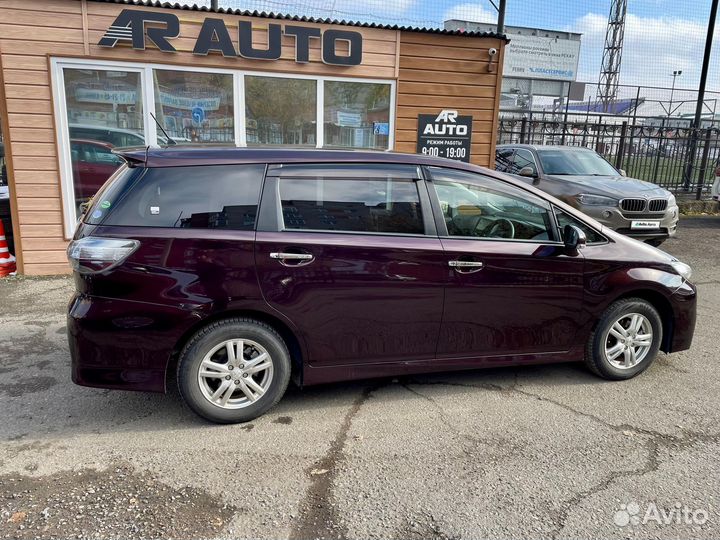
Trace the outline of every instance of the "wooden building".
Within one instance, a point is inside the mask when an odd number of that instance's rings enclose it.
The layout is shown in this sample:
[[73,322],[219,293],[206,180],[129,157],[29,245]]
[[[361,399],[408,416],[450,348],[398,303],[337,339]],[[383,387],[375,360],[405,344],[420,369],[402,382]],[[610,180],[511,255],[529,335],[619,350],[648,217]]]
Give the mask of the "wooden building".
[[[3,132],[18,272],[28,274],[69,273],[65,252],[81,205],[117,165],[111,147],[145,144],[232,144],[243,146],[279,144],[418,152],[418,117],[453,111],[438,122],[471,117],[471,136],[466,150],[457,150],[455,157],[485,166],[493,166],[504,38],[497,35],[356,24],[193,8],[182,9],[158,3],[81,0],[1,0],[0,5],[0,122]],[[422,151],[438,152],[431,144]]]

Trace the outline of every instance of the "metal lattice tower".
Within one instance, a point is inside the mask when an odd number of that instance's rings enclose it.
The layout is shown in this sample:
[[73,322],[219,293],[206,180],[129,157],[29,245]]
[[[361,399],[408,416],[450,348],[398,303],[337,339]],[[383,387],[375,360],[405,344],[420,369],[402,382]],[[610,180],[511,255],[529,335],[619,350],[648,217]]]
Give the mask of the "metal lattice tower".
[[627,8],[627,0],[611,0],[611,5],[606,34],[600,77],[597,90],[597,100],[602,106],[604,112],[610,111],[612,102],[616,99],[618,88]]

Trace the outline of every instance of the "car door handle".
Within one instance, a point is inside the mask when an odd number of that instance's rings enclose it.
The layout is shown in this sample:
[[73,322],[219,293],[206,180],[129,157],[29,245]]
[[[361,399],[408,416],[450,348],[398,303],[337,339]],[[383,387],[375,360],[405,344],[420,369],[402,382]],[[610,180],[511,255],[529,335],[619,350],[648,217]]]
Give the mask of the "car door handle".
[[448,265],[453,268],[460,273],[471,273],[476,272],[482,270],[484,266],[483,262],[478,261],[456,260],[448,260]]
[[270,258],[277,260],[282,264],[286,266],[300,266],[310,264],[314,259],[314,255],[307,253],[276,252],[270,252]]

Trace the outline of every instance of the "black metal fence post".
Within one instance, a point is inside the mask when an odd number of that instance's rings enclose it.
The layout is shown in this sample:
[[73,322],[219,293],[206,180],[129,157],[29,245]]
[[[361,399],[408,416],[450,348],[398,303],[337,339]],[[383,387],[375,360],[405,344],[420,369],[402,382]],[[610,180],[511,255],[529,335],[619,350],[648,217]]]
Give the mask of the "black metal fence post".
[[602,122],[602,116],[598,116],[598,120],[596,125],[595,140],[594,148],[597,153],[605,154],[604,146],[601,142]]
[[626,120],[622,122],[621,130],[616,159],[616,168],[621,170],[622,166],[623,156],[625,149],[625,141],[627,133],[628,124]]
[[663,117],[659,131],[660,137],[659,135],[657,148],[655,150],[655,162],[653,175],[652,180],[653,183],[657,183],[658,174],[660,165],[661,155],[663,152],[664,134],[665,136],[665,118]]
[[527,118],[523,117],[521,120],[520,142],[520,144],[524,144],[526,143],[527,131]]
[[700,200],[702,195],[702,191],[705,177],[707,173],[709,153],[712,133],[713,129],[709,128],[706,130],[706,134],[704,142],[704,147],[702,155],[697,188],[696,195],[696,200]]

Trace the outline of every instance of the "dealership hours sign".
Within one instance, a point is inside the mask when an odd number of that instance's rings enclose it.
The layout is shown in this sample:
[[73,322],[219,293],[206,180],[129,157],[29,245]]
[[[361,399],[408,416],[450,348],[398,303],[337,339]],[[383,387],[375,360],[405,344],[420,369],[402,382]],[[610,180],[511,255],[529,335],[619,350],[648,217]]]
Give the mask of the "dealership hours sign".
[[443,157],[465,162],[470,162],[470,151],[472,127],[472,116],[459,116],[456,110],[442,110],[439,115],[429,114],[418,114],[417,153],[430,156]]

